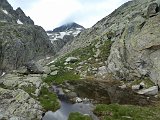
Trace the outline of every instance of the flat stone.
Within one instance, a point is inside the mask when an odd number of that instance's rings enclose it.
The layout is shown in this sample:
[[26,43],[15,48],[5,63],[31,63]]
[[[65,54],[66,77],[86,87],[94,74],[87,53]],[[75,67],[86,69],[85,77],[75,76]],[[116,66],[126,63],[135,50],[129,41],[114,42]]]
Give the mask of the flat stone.
[[151,87],[147,89],[141,90],[137,92],[138,94],[151,95],[157,95],[158,93],[158,86],[155,86]]
[[50,68],[51,71],[54,71],[60,69],[54,65],[51,65]]
[[43,67],[43,72],[46,74],[50,74],[51,73],[51,69],[47,66]]
[[75,62],[79,60],[75,57],[68,57],[65,61],[68,63],[74,63]]
[[133,85],[132,88],[132,90],[139,90],[140,89],[140,85]]
[[54,76],[58,74],[58,71],[53,71],[55,72],[51,72],[50,75]]

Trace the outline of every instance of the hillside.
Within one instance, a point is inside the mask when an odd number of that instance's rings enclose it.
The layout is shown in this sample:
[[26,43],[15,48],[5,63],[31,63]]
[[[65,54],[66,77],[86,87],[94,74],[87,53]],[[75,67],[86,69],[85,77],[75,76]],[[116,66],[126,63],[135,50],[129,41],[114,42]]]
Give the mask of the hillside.
[[[159,84],[159,61],[158,63],[159,49],[158,45],[159,43],[159,29],[158,25],[159,13],[159,1],[151,0],[134,0],[128,2],[124,4],[109,15],[96,23],[93,27],[83,31],[71,44],[67,44],[58,54],[61,56],[72,51],[76,51],[78,48],[83,50],[83,48],[91,46],[94,47],[90,51],[94,53],[90,57],[95,60],[97,59],[98,63],[102,62],[105,63],[106,69],[104,73],[113,75],[115,79],[124,80],[133,80],[137,78],[142,78],[146,76],[150,78],[155,84]],[[112,41],[113,43],[111,48],[108,52],[108,48],[105,48],[102,46],[108,41]],[[104,54],[110,54],[102,60],[98,59]],[[92,56],[97,53],[96,57]],[[106,53],[105,53],[105,49],[106,49]],[[99,53],[99,58],[98,56]]]

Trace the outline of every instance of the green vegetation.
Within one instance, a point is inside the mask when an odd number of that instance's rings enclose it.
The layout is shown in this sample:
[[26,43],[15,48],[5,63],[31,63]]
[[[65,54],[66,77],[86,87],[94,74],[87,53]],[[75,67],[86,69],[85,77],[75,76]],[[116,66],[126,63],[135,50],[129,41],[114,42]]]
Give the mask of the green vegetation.
[[[79,48],[75,50],[70,53],[67,54],[53,63],[48,66],[54,65],[59,68],[58,70],[58,74],[53,76],[51,76],[51,75],[44,79],[44,83],[45,82],[49,84],[50,84],[53,82],[60,84],[64,82],[66,80],[79,80],[80,78],[80,73],[81,75],[84,71],[86,75],[86,78],[92,79],[94,75],[92,69],[98,68],[104,65],[104,60],[105,62],[110,54],[110,52],[111,46],[113,42],[109,39],[105,40],[100,37],[96,37],[95,40],[90,43],[90,45],[83,48]],[[75,57],[79,60],[72,63],[70,63],[65,65],[65,60],[69,57]],[[98,57],[96,57],[94,56],[97,50],[98,49],[100,50],[100,53]],[[73,69],[68,70],[67,67],[71,68]],[[76,71],[77,67],[78,69],[78,71]],[[98,47],[97,49],[96,47],[97,45]],[[82,64],[79,64],[80,63]]]
[[102,105],[97,105],[95,110],[94,111],[95,114],[101,118],[101,120],[159,120],[160,118],[160,108],[156,107],[142,107],[138,106],[126,105],[112,104],[108,105],[100,104]]
[[100,51],[101,51],[100,55],[99,55],[101,60],[104,61],[106,61],[108,58],[109,57],[111,48],[113,41],[109,40],[105,41],[103,45],[100,47]]
[[145,86],[145,88],[147,88],[151,87],[155,85],[154,82],[153,82],[148,78],[147,77],[143,79],[139,79],[132,81],[134,82],[131,82],[130,86],[135,85],[137,85],[141,83],[142,82],[144,82]]
[[22,89],[30,95],[33,96],[32,94],[35,93],[36,89],[36,87],[31,85],[27,85],[29,86],[21,86],[21,90]]
[[70,113],[68,120],[92,120],[89,116],[83,115],[77,112],[73,113]]
[[58,99],[56,95],[57,94],[53,94],[55,93],[49,91],[48,88],[44,87],[42,87],[40,93],[39,97],[38,95],[38,100],[39,100],[42,106],[46,111],[49,110],[55,111],[60,108],[60,103],[59,105]]
[[89,45],[89,46],[82,48],[77,49],[72,52],[66,56],[74,56],[79,58],[81,62],[82,61],[89,59],[91,57],[93,57],[94,53],[94,49],[93,51],[94,47],[93,45]]
[[63,70],[64,71],[59,71],[57,75],[54,76],[50,75],[46,78],[45,77],[44,82],[48,83],[49,85],[53,82],[60,84],[64,82],[66,80],[79,80],[80,78],[80,76],[79,75],[74,73],[73,71]]
[[38,97],[36,97],[32,94],[34,94],[36,90],[36,87],[34,86],[28,85],[30,86],[22,86],[21,89],[22,89],[26,92],[32,97],[36,99],[41,103],[42,107],[46,110],[50,110],[54,111],[58,109],[60,106],[58,100],[58,99],[55,93],[49,91],[48,88],[44,87],[42,87],[40,93]]

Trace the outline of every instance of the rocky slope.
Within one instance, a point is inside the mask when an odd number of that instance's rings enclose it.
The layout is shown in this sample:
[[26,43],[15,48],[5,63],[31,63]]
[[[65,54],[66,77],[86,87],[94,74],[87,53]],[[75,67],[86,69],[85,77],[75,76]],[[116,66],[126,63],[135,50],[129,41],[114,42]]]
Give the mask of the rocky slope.
[[67,43],[73,42],[72,41],[74,38],[75,37],[86,28],[82,27],[84,26],[78,25],[79,24],[72,22],[74,23],[70,23],[66,24],[54,29],[53,31],[47,31],[47,33],[51,42],[52,43],[54,47],[54,51],[57,52]]
[[[92,46],[92,50],[89,52],[93,53],[89,58],[95,60],[99,63],[103,62],[105,66],[100,66],[101,69],[97,68],[100,74],[104,77],[112,74],[114,79],[125,80],[144,79],[143,78],[147,77],[152,80],[156,84],[160,85],[159,76],[160,70],[159,61],[159,23],[158,21],[160,16],[159,9],[160,0],[134,0],[128,2],[124,4],[109,15],[98,22],[91,28],[83,31],[71,44],[67,44],[58,54],[61,56],[69,52],[73,52],[77,50],[77,48],[81,49]],[[108,48],[106,48],[103,45],[107,41],[113,41],[111,48],[108,53]],[[99,58],[101,52],[107,55],[101,61]],[[103,48],[100,47],[103,46]],[[78,57],[80,56],[75,56]]]
[[1,31],[0,38],[0,50],[1,54],[0,58],[0,74],[3,72],[11,70],[16,69],[21,66],[34,59],[37,60],[50,54],[54,54],[53,48],[49,40],[47,35],[44,30],[44,29],[39,26],[34,26],[34,22],[30,18],[25,15],[23,11],[19,8],[15,10],[13,10],[12,6],[5,0],[0,0],[0,33]]
[[[42,58],[45,58],[51,55],[54,55],[53,47],[46,33],[42,27],[36,26],[31,18],[26,16],[24,12],[19,8],[13,10],[12,6],[5,0],[0,0],[0,119],[7,120],[40,120],[42,115],[43,111],[49,109],[45,106],[51,103],[52,109],[56,109],[60,106],[55,95],[48,90],[48,85],[44,83],[42,79],[44,74],[49,74],[50,69],[42,66],[34,61],[37,61]],[[54,102],[54,107],[52,106]]]

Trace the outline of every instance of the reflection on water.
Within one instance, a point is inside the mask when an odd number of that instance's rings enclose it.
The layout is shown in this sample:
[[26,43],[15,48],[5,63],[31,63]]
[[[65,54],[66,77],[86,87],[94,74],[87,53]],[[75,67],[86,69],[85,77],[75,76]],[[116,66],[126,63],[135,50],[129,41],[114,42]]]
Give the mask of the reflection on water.
[[93,106],[92,104],[88,104],[78,103],[72,104],[61,101],[61,108],[55,112],[50,112],[52,111],[47,112],[43,119],[44,120],[67,120],[70,113],[73,112],[79,112],[83,114],[87,114],[91,116],[94,120],[98,120],[98,118],[94,115],[92,111],[93,107]]

